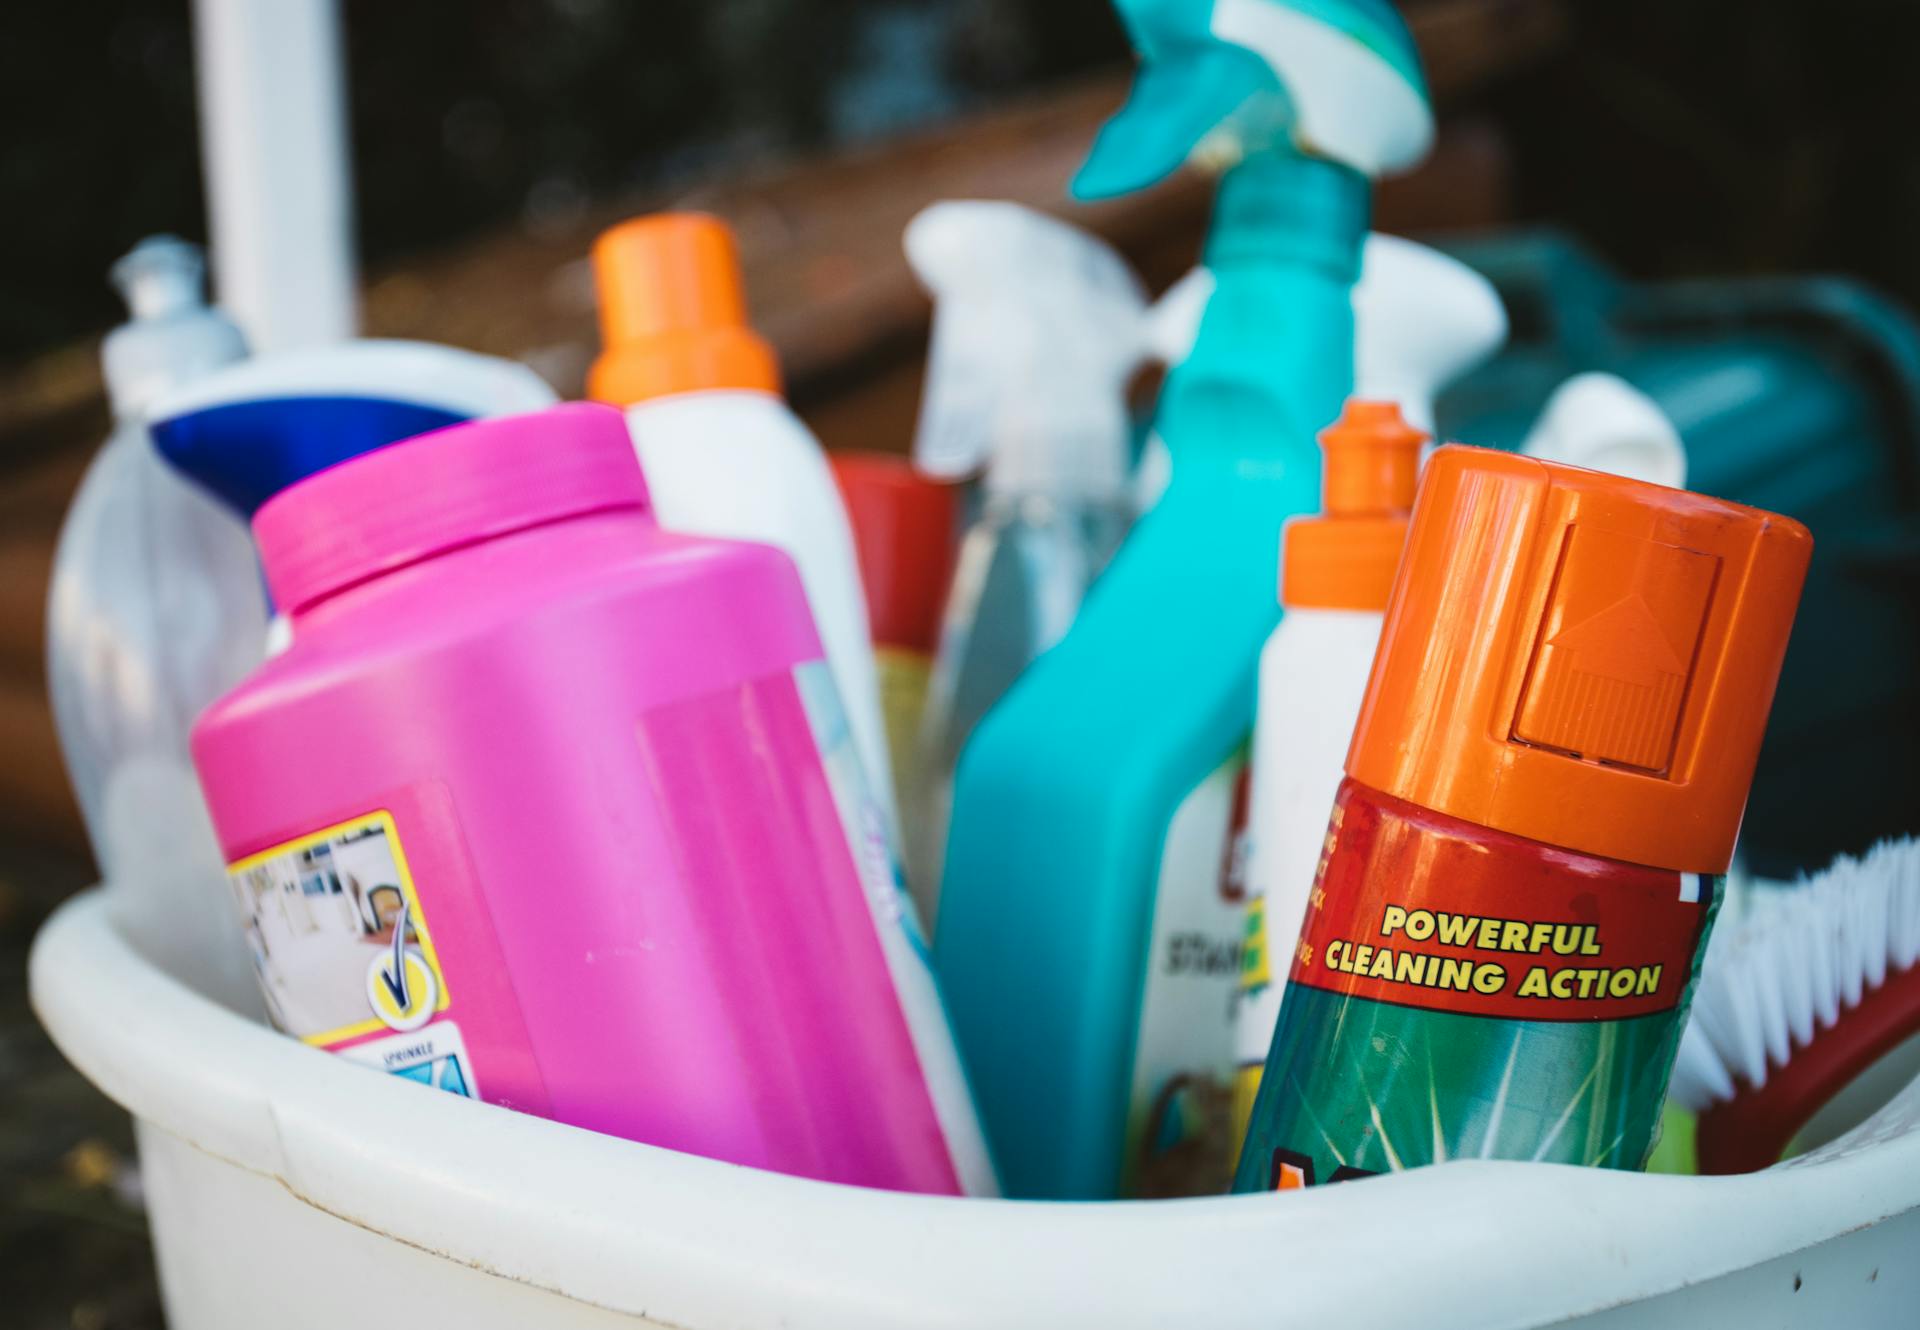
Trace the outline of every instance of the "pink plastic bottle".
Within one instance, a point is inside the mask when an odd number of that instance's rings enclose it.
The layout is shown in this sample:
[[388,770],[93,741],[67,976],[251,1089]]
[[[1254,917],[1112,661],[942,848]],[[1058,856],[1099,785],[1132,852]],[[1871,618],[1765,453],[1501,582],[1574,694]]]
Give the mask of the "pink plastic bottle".
[[207,710],[192,747],[275,1022],[307,1042],[414,1080],[608,1134],[813,1178],[930,1193],[991,1191],[992,1174],[913,917],[855,758],[795,570],[768,547],[664,534],[655,524],[622,416],[610,407],[581,404],[438,431],[338,465],[290,488],[259,510],[254,526],[274,600],[294,617],[294,647]]

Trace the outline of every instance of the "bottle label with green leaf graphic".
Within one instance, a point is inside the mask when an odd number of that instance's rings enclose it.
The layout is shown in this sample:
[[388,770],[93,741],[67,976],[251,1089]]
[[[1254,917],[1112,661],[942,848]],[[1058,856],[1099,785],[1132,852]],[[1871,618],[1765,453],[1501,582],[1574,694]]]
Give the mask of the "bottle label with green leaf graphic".
[[1236,1191],[1287,1189],[1463,1158],[1519,1159],[1638,1169],[1653,1146],[1667,1082],[1720,892],[1720,879],[1601,859],[1484,828],[1389,797],[1347,780],[1336,799],[1330,830],[1236,1176]]

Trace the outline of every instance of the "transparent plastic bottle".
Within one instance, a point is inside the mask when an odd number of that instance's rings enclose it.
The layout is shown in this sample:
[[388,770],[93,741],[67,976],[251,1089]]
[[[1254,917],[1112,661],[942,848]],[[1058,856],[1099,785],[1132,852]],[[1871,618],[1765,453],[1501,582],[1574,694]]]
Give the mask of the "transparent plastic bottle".
[[[152,949],[245,960],[244,948],[222,897],[223,866],[188,755],[187,732],[201,708],[244,676],[260,659],[268,611],[251,540],[245,524],[164,464],[151,442],[146,413],[156,399],[179,384],[246,356],[239,329],[203,300],[204,263],[199,247],[169,236],[146,239],[113,267],[111,275],[133,317],[106,338],[102,361],[116,428],[84,476],[60,532],[48,603],[48,678],[60,743],[100,870],[107,883],[129,886],[116,896],[134,938]],[[243,967],[229,975],[190,966],[214,995],[245,1000],[253,987]]]

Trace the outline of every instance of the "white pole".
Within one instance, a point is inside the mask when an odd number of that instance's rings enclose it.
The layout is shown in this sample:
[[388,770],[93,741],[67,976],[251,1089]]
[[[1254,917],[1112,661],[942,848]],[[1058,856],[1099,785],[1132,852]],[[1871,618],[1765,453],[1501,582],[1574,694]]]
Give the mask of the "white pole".
[[338,0],[194,0],[203,162],[218,296],[258,351],[336,342],[355,335],[358,310]]

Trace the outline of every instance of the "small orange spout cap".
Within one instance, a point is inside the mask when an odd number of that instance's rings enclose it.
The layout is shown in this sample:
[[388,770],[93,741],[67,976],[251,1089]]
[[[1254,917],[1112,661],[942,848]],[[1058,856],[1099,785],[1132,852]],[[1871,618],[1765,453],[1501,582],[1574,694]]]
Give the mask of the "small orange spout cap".
[[714,389],[780,390],[778,363],[771,347],[748,326],[740,263],[732,232],[719,218],[697,213],[660,213],[633,219],[610,228],[597,239],[592,254],[604,349],[588,373],[588,396],[622,407],[660,396]]
[[1448,446],[1427,463],[1346,771],[1371,788],[1474,823],[1587,854],[1684,872],[1721,873],[1728,867],[1810,556],[1812,535],[1792,519],[1683,491],[1489,450]]
[[1385,608],[1403,549],[1416,490],[1420,449],[1428,436],[1406,423],[1396,403],[1348,400],[1340,419],[1319,435],[1324,452],[1322,515],[1291,519],[1284,529],[1280,602],[1287,607],[1380,611]]

